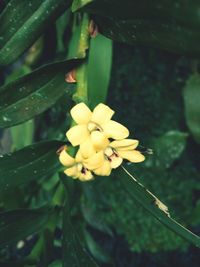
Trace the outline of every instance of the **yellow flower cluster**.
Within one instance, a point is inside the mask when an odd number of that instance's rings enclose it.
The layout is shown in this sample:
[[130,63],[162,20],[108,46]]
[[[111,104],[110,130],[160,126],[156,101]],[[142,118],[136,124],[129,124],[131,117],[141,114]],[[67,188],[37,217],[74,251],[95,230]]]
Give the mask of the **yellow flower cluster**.
[[111,171],[121,165],[123,160],[124,159],[135,163],[144,161],[145,157],[139,151],[135,150],[138,145],[138,140],[132,139],[126,139],[129,135],[128,129],[121,124],[111,119],[115,112],[107,106],[101,103],[94,108],[93,112],[83,103],[79,103],[71,109],[70,113],[77,125],[74,126],[67,131],[66,135],[69,141],[74,147],[79,146],[79,148],[76,154],[75,158],[71,157],[67,151],[67,146],[61,152],[59,157],[60,161],[66,168],[64,172],[68,176],[79,179],[82,181],[92,180],[94,174],[102,176],[106,176],[110,175]]

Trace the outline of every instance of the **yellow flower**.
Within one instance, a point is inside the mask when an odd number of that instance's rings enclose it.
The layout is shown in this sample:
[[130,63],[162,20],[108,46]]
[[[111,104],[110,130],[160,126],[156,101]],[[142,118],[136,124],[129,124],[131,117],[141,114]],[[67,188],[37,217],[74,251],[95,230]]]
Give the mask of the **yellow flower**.
[[109,138],[117,140],[123,139],[128,137],[129,133],[128,129],[119,123],[115,121],[111,120],[114,113],[114,111],[107,106],[101,103],[95,107],[93,112],[83,103],[79,103],[71,109],[70,113],[72,117],[77,124],[67,131],[66,136],[73,146],[82,145],[84,142],[89,143],[91,142],[95,150],[98,151],[108,146],[109,142]]
[[[101,165],[102,161],[102,157],[101,153],[96,153],[89,159],[85,159],[82,156],[79,149],[75,157],[76,158],[71,157],[66,150],[67,150],[67,147],[65,147],[61,152],[59,156],[59,159],[62,164],[66,167],[67,167],[64,172],[67,176],[73,177],[74,179],[78,179],[77,178],[82,181],[87,181],[92,179],[93,177],[91,170],[98,168]],[[90,164],[89,163],[90,170],[88,167],[88,160],[89,160]]]
[[123,140],[119,140],[111,142],[108,147],[104,150],[104,158],[102,162],[101,166],[96,169],[93,170],[94,173],[98,175],[106,176],[110,175],[112,169],[114,169],[118,167],[122,164],[123,160],[124,159],[125,159],[131,162],[136,163],[144,161],[145,159],[144,155],[139,152],[139,151],[135,150],[138,145],[138,140],[132,139],[125,139]]

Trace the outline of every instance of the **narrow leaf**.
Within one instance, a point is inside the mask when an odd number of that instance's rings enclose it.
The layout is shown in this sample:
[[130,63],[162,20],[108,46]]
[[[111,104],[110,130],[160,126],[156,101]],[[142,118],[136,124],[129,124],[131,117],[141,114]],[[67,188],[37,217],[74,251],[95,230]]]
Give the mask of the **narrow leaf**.
[[139,18],[141,19],[135,19],[121,20],[108,18],[101,16],[95,16],[95,21],[99,28],[99,31],[107,37],[115,41],[119,41],[125,43],[139,45],[145,45],[166,50],[172,52],[180,54],[196,55],[200,55],[200,48],[198,45],[200,38],[198,30],[189,28],[180,24],[167,22],[168,21],[161,21]]
[[122,167],[125,172],[126,173],[123,172],[121,176],[119,178],[124,186],[125,190],[140,204],[148,211],[159,221],[164,225],[177,234],[192,244],[200,248],[200,237],[196,235],[184,227],[173,219],[171,217],[167,206],[165,205],[139,182],[123,167]]
[[52,213],[52,209],[45,207],[37,209],[24,209],[9,211],[1,213],[0,214],[0,246],[1,248],[14,243],[32,234],[34,234],[41,230],[49,220],[49,217]]
[[96,22],[101,33],[114,40],[131,44],[141,44],[155,47],[178,53],[199,54],[200,50],[198,43],[200,39],[198,31],[200,23],[200,18],[198,13],[199,1],[196,0],[191,2],[179,0],[175,1],[171,0],[167,1],[152,0],[154,1],[142,0],[138,0],[134,1],[130,0],[126,0],[122,1],[118,0],[94,0],[88,1],[74,0],[72,7],[72,11],[80,11],[80,9],[93,15],[95,22]]
[[59,169],[60,165],[56,152],[63,144],[63,142],[55,141],[47,141],[45,142],[40,142],[33,145],[28,146],[22,149],[11,154],[0,155],[0,191],[9,189],[9,187],[16,186],[27,183],[35,179],[37,180],[43,178]]
[[170,23],[174,23],[174,25],[178,23],[189,27],[198,29],[200,25],[200,19],[199,15],[197,11],[199,7],[199,0],[187,1],[183,2],[182,0],[169,0],[165,1],[155,0],[151,1],[147,0],[122,0],[124,1],[118,0],[74,0],[72,6],[74,12],[81,8],[85,11],[94,14],[96,14],[110,18],[121,19],[125,20],[132,19],[147,19],[161,21],[165,21]]
[[186,123],[194,138],[197,143],[200,143],[200,106],[199,108],[200,100],[200,75],[198,74],[193,74],[195,75],[191,75],[186,84],[184,88],[183,93],[185,107],[185,111]]
[[101,102],[105,102],[107,94],[109,84],[112,62],[112,41],[109,39],[99,34],[95,38],[91,39],[89,54],[88,69],[88,91],[90,107],[93,108],[99,103]]
[[80,64],[83,61],[76,59],[50,64],[40,68],[0,88],[0,127],[9,127],[26,121],[43,112],[54,104],[61,96],[65,94],[69,94],[72,87],[65,82],[65,74]]
[[6,6],[2,13],[0,17],[0,65],[6,65],[14,61],[27,49],[31,46],[49,25],[49,22],[53,21],[68,8],[71,2],[70,0],[47,0],[43,1],[39,0],[11,0]]

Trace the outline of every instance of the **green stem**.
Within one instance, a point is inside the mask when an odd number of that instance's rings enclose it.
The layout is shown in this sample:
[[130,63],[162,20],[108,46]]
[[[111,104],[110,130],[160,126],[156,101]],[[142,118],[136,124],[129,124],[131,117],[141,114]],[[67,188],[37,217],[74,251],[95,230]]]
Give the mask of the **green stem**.
[[[75,94],[73,95],[73,99],[76,103],[83,102],[87,104],[88,102],[88,90],[87,75],[87,59],[86,62],[79,67],[76,72],[77,87],[76,90]],[[80,58],[86,58],[86,52],[89,47],[89,33],[88,29],[89,25],[89,18],[87,14],[83,14],[81,28],[77,53],[77,57]]]

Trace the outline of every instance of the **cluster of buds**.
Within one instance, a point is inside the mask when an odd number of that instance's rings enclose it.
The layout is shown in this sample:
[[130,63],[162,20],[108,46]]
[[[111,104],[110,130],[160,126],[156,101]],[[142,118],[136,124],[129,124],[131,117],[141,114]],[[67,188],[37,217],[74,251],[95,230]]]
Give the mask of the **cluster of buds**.
[[112,170],[120,166],[124,159],[134,163],[142,162],[145,158],[143,154],[136,149],[139,143],[138,140],[132,139],[126,139],[129,135],[129,130],[121,124],[111,119],[115,112],[107,106],[101,103],[94,108],[93,112],[83,103],[79,103],[71,109],[70,113],[76,124],[67,131],[66,136],[73,147],[79,147],[74,158],[69,153],[67,146],[64,147],[59,156],[59,160],[66,168],[63,172],[68,176],[83,181],[87,181],[93,179],[94,175],[105,176],[109,176]]

